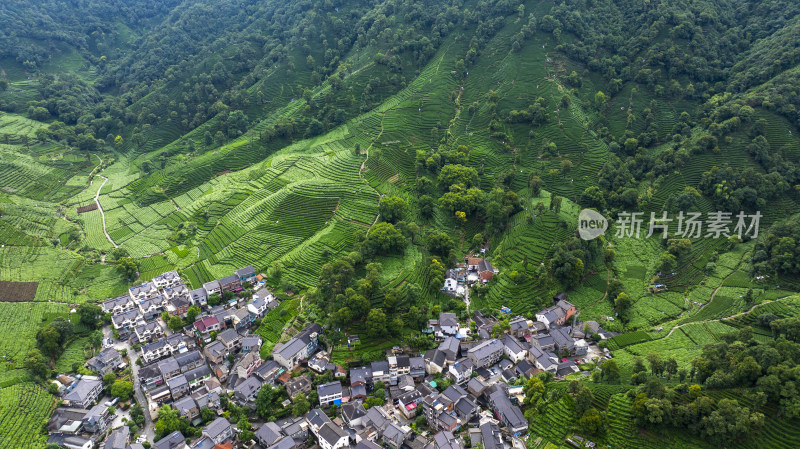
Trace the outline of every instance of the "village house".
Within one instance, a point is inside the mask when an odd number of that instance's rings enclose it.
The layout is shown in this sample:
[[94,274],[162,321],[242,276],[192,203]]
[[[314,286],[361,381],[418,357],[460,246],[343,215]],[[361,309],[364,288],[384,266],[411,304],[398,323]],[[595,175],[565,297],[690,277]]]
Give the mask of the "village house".
[[112,326],[118,331],[121,336],[128,333],[137,325],[146,323],[139,309],[138,309],[129,310],[112,316]]
[[[431,442],[423,449],[464,449],[464,447],[461,438],[456,438],[452,432],[444,431],[435,434]],[[476,447],[476,445],[472,445],[472,447]]]
[[253,320],[264,317],[268,311],[274,309],[278,305],[273,295],[265,287],[254,294],[251,301],[247,305],[247,310]]
[[107,406],[101,404],[97,404],[90,409],[82,419],[83,426],[83,430],[92,433],[97,433],[105,431],[112,420]]
[[480,343],[468,351],[467,355],[473,362],[477,368],[494,365],[504,353],[504,346],[498,339],[489,339]]
[[188,347],[180,334],[174,334],[170,336],[145,345],[141,347],[142,357],[144,362],[149,363],[167,356],[173,353],[186,349]]
[[441,373],[447,365],[447,355],[442,351],[438,349],[432,349],[425,352],[423,357],[426,373],[431,374],[431,375]]
[[230,313],[230,318],[232,322],[233,327],[237,332],[242,333],[246,333],[248,329],[252,326],[254,319],[253,321],[252,317],[245,306],[240,308],[232,309]]
[[343,387],[339,381],[335,381],[328,383],[319,385],[317,389],[320,406],[327,406],[331,404],[342,405]]
[[318,337],[319,333],[322,329],[318,324],[312,323],[285,343],[277,343],[273,349],[273,359],[283,366],[288,369],[292,369],[302,360],[306,359],[315,353],[318,347]]
[[537,320],[545,324],[549,328],[554,325],[564,326],[571,317],[575,315],[576,307],[564,299],[560,299],[555,305],[544,309],[535,315]]
[[145,299],[152,298],[159,295],[159,291],[155,285],[151,282],[145,282],[145,283],[135,286],[129,288],[129,295],[134,301],[139,302]]
[[185,372],[184,374],[189,385],[190,389],[198,388],[203,385],[203,381],[210,378],[212,375],[211,371],[207,365],[203,364],[202,366],[197,367]]
[[164,381],[181,374],[180,367],[174,357],[169,357],[164,359],[157,362],[158,371],[159,371]]
[[117,369],[122,362],[122,356],[115,348],[107,348],[87,361],[85,365],[89,370],[93,371],[102,377],[103,376]]
[[555,373],[557,366],[557,356],[551,352],[546,352],[537,346],[532,344],[529,349],[529,359],[538,369]]
[[489,400],[496,417],[515,435],[519,435],[527,431],[528,423],[519,407],[511,403],[504,389],[498,388],[489,396]]
[[569,329],[564,327],[551,327],[550,332],[551,337],[553,338],[555,351],[559,355],[570,355],[574,353],[575,342],[569,333]]
[[443,339],[449,336],[455,336],[458,332],[458,321],[455,313],[451,313],[441,312],[438,320],[429,320],[429,328],[434,334],[435,338]]
[[136,339],[139,343],[148,343],[164,336],[164,330],[158,321],[154,320],[146,323],[140,324],[134,327],[134,332]]
[[[160,440],[151,446],[152,449],[180,449],[184,448],[186,444],[186,440],[183,434],[179,431],[175,431],[170,434],[164,437]],[[129,449],[134,449],[132,444]]]
[[105,449],[126,449],[130,441],[130,431],[129,427],[125,426],[121,426],[121,427],[114,429],[106,439],[105,442]]
[[504,347],[504,352],[509,358],[513,363],[517,363],[522,360],[527,356],[527,350],[524,348],[522,343],[511,335],[510,334],[506,334],[500,339]]
[[140,383],[145,390],[149,390],[164,383],[164,379],[158,367],[158,362],[142,366],[143,367],[139,368],[138,375]]
[[319,446],[323,449],[341,449],[349,446],[349,435],[344,430],[337,426],[319,409],[312,409],[306,416],[310,429],[317,439]]
[[189,392],[189,384],[187,379],[185,375],[181,374],[174,377],[166,380],[166,382],[173,400],[177,400]]
[[165,308],[166,300],[162,295],[157,295],[153,297],[139,301],[139,309],[145,321],[149,321],[160,316],[161,312],[163,312]]
[[274,382],[286,369],[273,360],[267,360],[259,367],[255,370],[253,374],[259,377],[263,381],[268,384],[274,384]]
[[220,295],[221,293],[221,288],[218,280],[213,280],[203,284],[203,288],[206,292],[206,296],[211,296],[215,294]]
[[294,400],[300,393],[306,395],[311,391],[312,387],[312,383],[310,378],[306,375],[302,375],[294,378],[291,378],[284,382],[284,386],[290,399]]
[[253,266],[248,266],[234,271],[241,285],[245,285],[245,283],[252,284],[256,282],[256,275],[255,270]]
[[255,376],[252,376],[247,378],[242,382],[237,385],[234,389],[234,397],[243,403],[251,402],[255,400],[256,396],[262,385],[262,381]]
[[208,336],[212,332],[220,330],[221,326],[219,321],[216,316],[209,316],[199,319],[194,323],[194,327],[198,334],[202,336]]
[[64,394],[63,399],[65,403],[72,407],[87,409],[98,399],[103,390],[103,384],[101,380],[93,376],[84,376],[70,389]]
[[180,369],[180,373],[185,373],[189,371],[205,365],[205,362],[200,352],[196,350],[188,352],[174,355],[174,359]]
[[189,291],[188,289],[183,283],[179,282],[175,284],[162,290],[162,295],[168,300],[179,297],[185,297],[188,301]]
[[235,368],[237,374],[239,378],[243,379],[248,377],[261,365],[263,361],[258,353],[259,352],[249,352],[236,363]]
[[179,295],[169,299],[166,306],[166,310],[170,316],[185,316],[189,308],[192,304],[188,297],[183,295]]
[[248,335],[243,337],[241,343],[241,353],[246,354],[252,352],[258,353],[262,345],[262,340],[260,336],[256,335]]
[[499,270],[493,267],[489,261],[479,257],[467,257],[465,260],[467,267],[467,282],[472,283],[477,282],[488,283]]
[[446,271],[445,276],[444,285],[441,290],[445,293],[451,296],[458,297],[463,296],[465,292],[465,287],[459,283],[458,278],[458,271],[451,269]]
[[407,426],[400,426],[394,422],[390,422],[384,431],[382,437],[383,444],[392,449],[400,449],[405,441],[411,434],[411,429]]
[[216,364],[222,363],[228,354],[227,349],[224,344],[217,340],[216,340],[204,347],[203,352],[209,362]]
[[363,405],[360,401],[347,402],[349,403],[342,404],[341,413],[342,419],[344,423],[352,428],[357,427],[362,425],[362,421],[367,412]]
[[216,444],[221,444],[233,438],[234,434],[233,429],[229,421],[223,417],[219,417],[210,423],[202,430],[202,434],[210,439]]
[[197,305],[201,307],[207,306],[208,294],[204,288],[198,288],[190,291],[188,295],[193,305]]
[[108,300],[102,303],[102,308],[104,313],[109,313],[115,315],[128,311],[132,310],[136,308],[136,304],[131,298],[129,294],[125,294],[116,298]]
[[225,291],[234,292],[241,289],[241,283],[238,277],[235,274],[219,279],[219,285],[222,292],[227,292]]
[[237,352],[239,348],[241,343],[241,337],[237,331],[233,329],[226,329],[218,334],[216,340],[222,343],[227,349],[228,353],[232,353]]
[[275,422],[266,422],[260,426],[258,430],[255,433],[255,437],[259,444],[265,448],[268,448],[284,437],[282,430]]
[[162,274],[153,278],[151,282],[158,288],[163,289],[173,287],[177,285],[182,283],[179,274],[174,269],[173,271],[169,271]]
[[472,360],[468,358],[462,358],[449,367],[448,373],[453,380],[458,384],[463,384],[469,380],[473,372],[474,366],[475,366]]

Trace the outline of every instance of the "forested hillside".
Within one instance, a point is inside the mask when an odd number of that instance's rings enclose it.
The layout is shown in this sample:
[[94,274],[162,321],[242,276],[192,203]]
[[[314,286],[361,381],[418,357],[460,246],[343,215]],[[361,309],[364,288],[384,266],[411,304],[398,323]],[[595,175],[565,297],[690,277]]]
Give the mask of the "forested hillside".
[[[175,268],[191,289],[252,264],[277,294],[302,296],[300,318],[328,326],[327,344],[340,350],[350,334],[362,335],[359,350],[334,352],[337,362],[369,361],[399,341],[426,349],[420,329],[441,311],[500,313],[501,307],[530,318],[564,291],[584,319],[620,335],[605,343],[614,353],[619,375],[546,384],[525,404],[530,448],[562,447],[566,436],[579,432],[611,447],[799,447],[797,399],[796,383],[800,271],[800,3],[787,0],[656,0],[458,1],[99,0],[37,1],[6,0],[0,6],[0,277],[0,293],[0,332],[25,331],[17,338],[0,340],[0,446],[41,447],[40,425],[53,409],[41,378],[26,367],[39,329],[78,305],[121,295],[129,287]],[[679,236],[677,219],[669,224],[670,238],[645,237],[650,216],[720,212],[762,214],[758,236]],[[441,293],[446,270],[480,249],[499,271],[492,281],[471,291],[470,305]],[[640,211],[645,221],[641,238],[619,236],[615,224],[602,237],[589,241],[578,238],[578,212],[591,207],[612,220]],[[29,416],[30,428],[8,433],[18,422],[13,408]],[[577,400],[584,388],[592,390],[591,408]],[[13,398],[24,393],[32,400],[17,405]],[[70,366],[54,357],[49,367]],[[30,311],[35,322],[15,318]],[[85,344],[85,334],[66,343]]]

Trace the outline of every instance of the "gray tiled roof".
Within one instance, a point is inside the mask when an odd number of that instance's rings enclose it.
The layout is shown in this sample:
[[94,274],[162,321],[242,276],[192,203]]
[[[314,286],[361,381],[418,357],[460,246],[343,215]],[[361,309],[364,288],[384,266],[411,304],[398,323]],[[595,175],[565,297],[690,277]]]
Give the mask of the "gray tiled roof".
[[231,275],[218,280],[221,286],[229,284],[238,282],[239,281],[239,277],[235,275]]
[[99,385],[103,383],[99,380],[85,379],[80,379],[74,389],[64,396],[64,400],[82,402],[86,400],[89,396],[90,392],[95,389]]
[[517,339],[510,335],[507,334],[502,337],[502,342],[505,347],[510,351],[515,354],[525,351],[522,345]]
[[280,427],[274,422],[267,422],[260,427],[256,433],[256,436],[259,440],[271,445],[278,441],[283,435]]
[[248,267],[241,268],[237,270],[235,270],[235,274],[240,277],[255,275],[255,270],[253,266],[246,266]]
[[118,306],[124,307],[133,300],[128,293],[123,295],[106,301],[101,305],[105,311],[109,311]]
[[173,404],[173,407],[180,412],[185,413],[192,409],[197,407],[196,401],[190,396],[185,397],[180,399]]
[[202,360],[202,356],[200,352],[195,350],[190,352],[175,355],[174,358],[178,365],[182,367],[189,364],[198,362]]
[[462,449],[463,447],[460,443],[459,439],[455,438],[452,432],[447,431],[443,431],[438,433],[433,436],[433,445],[435,449]]
[[343,390],[341,383],[338,381],[328,383],[324,384],[318,386],[318,393],[320,397],[338,394],[341,394]]
[[173,449],[182,447],[185,443],[185,437],[180,431],[176,431],[171,433],[152,445],[152,449]]
[[327,442],[332,446],[336,444],[340,439],[348,437],[348,434],[342,429],[331,422],[324,423],[318,432],[319,437]]
[[360,401],[350,402],[343,404],[341,410],[342,416],[347,418],[349,420],[357,419],[366,415],[366,410]]
[[262,381],[254,376],[250,376],[244,381],[238,385],[234,388],[234,392],[239,394],[245,397],[250,397],[258,392],[262,385]]
[[493,404],[495,409],[505,424],[513,428],[527,426],[527,421],[519,408],[511,403],[506,394],[502,389],[498,389],[490,395],[490,399]]
[[457,317],[455,313],[441,312],[439,318],[439,322],[440,326],[457,326],[458,322]]
[[502,350],[502,344],[498,340],[494,339],[490,339],[480,343],[476,346],[469,350],[469,353],[474,355],[479,360],[492,354],[497,351]]
[[331,421],[326,414],[321,410],[317,408],[310,410],[306,416],[307,421],[311,424],[312,427],[319,428],[324,424]]
[[127,426],[123,426],[114,430],[108,437],[105,442],[105,449],[125,449],[128,443],[130,435],[130,431]]
[[188,385],[187,379],[185,375],[182,374],[171,378],[166,381],[171,391],[181,388],[187,387]]
[[290,437],[283,437],[274,444],[268,447],[267,449],[291,449],[296,446],[296,442]]
[[230,343],[240,338],[239,334],[237,333],[235,329],[226,329],[217,335],[217,340],[218,340],[224,343]]
[[211,371],[207,365],[203,364],[203,365],[188,371],[185,374],[187,381],[191,383],[197,379],[205,377],[210,375]]
[[570,348],[574,346],[574,339],[570,336],[567,328],[555,328],[551,330],[551,335],[556,345],[562,348]]
[[495,424],[491,422],[485,422],[480,426],[480,430],[482,442],[485,449],[502,449],[504,447],[499,427]]
[[220,285],[218,280],[213,280],[203,284],[203,289],[207,290],[207,291],[219,289]]
[[223,417],[219,417],[205,427],[205,433],[209,435],[212,439],[219,435],[225,432],[231,425],[229,421]]
[[146,282],[142,284],[137,286],[132,287],[129,289],[131,294],[135,296],[136,295],[143,292],[149,292],[156,288],[155,287],[152,283],[148,282]]
[[180,370],[180,366],[174,357],[169,357],[165,359],[158,362],[158,366],[159,370],[163,376],[169,375],[169,374]]
[[141,316],[141,312],[137,308],[132,310],[123,312],[112,316],[112,320],[115,324],[119,325],[123,322],[127,320],[135,320]]

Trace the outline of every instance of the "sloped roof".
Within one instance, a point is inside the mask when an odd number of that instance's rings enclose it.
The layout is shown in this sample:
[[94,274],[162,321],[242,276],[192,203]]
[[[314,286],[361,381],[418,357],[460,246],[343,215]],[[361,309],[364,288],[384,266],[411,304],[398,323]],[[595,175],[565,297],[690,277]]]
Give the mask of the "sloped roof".
[[267,422],[262,425],[256,432],[256,437],[267,444],[273,444],[283,437],[282,429],[274,422]]
[[254,276],[255,274],[255,270],[253,266],[248,266],[235,270],[235,274],[240,277],[250,276]]
[[204,428],[204,432],[212,438],[214,438],[225,432],[231,425],[229,421],[223,417],[219,417],[213,421]]
[[234,388],[234,392],[239,394],[245,397],[250,397],[258,392],[262,385],[262,381],[254,376],[250,376],[241,383]]
[[97,386],[102,384],[101,380],[96,380],[83,378],[79,380],[76,386],[68,393],[64,397],[65,400],[72,401],[82,402],[88,398],[91,391],[95,389]]

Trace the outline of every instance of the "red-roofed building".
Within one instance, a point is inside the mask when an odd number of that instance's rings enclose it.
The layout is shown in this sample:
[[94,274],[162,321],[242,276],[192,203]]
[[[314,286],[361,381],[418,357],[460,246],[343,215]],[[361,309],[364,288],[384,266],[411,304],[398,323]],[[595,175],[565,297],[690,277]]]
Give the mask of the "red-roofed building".
[[198,333],[203,334],[208,334],[214,331],[218,331],[221,326],[219,321],[216,316],[208,316],[194,322],[194,327]]

